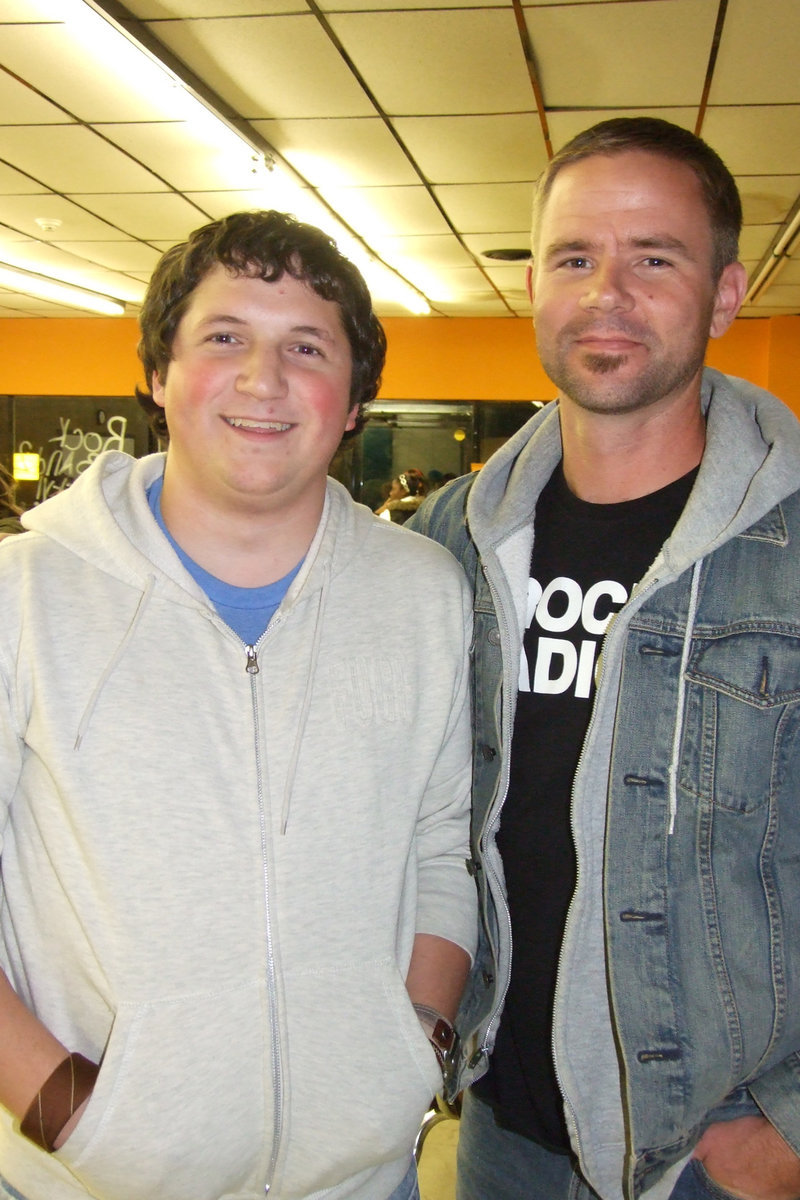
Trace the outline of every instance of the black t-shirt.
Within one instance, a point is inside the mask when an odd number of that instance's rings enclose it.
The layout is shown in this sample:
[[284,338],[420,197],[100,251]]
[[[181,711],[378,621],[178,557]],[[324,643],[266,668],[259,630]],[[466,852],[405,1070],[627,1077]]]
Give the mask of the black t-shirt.
[[622,607],[635,583],[645,574],[682,512],[697,473],[696,469],[663,489],[638,499],[614,504],[592,504],[570,493],[559,465],[537,503],[526,628],[512,749],[509,793],[502,814],[498,843],[504,862],[512,924],[513,946],[511,983],[489,1072],[475,1087],[476,1094],[493,1105],[499,1124],[556,1151],[567,1152],[569,1145],[551,1054],[552,1007],[559,953],[567,910],[575,884],[575,858],[570,826],[570,800],[573,778],[591,712],[597,654],[610,617]]

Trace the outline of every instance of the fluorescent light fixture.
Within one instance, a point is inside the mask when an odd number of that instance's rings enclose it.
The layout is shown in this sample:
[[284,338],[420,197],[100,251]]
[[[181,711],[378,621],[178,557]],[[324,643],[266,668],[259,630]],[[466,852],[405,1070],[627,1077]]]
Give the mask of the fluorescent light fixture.
[[0,264],[0,287],[29,296],[104,315],[115,316],[124,315],[125,307],[119,302],[103,295],[18,268]]
[[800,235],[800,205],[796,205],[788,217],[784,228],[776,237],[773,245],[761,261],[743,302],[744,305],[754,304],[765,290],[774,283],[778,275],[797,248],[797,242]]
[[[358,235],[354,237],[295,169],[275,159],[268,146],[255,135],[251,138],[188,81],[183,79],[111,14],[102,2],[79,0],[38,0],[56,19],[64,22],[76,38],[76,60],[94,60],[94,70],[105,73],[112,62],[117,86],[137,92],[146,118],[156,109],[161,119],[183,121],[225,153],[238,155],[237,163],[243,164],[231,172],[236,178],[242,168],[264,195],[267,207],[293,213],[299,219],[316,225],[333,237],[342,252],[361,269],[376,302],[392,301],[419,315],[431,312],[426,297],[391,266],[377,259]],[[374,216],[365,210],[354,228],[367,229]]]

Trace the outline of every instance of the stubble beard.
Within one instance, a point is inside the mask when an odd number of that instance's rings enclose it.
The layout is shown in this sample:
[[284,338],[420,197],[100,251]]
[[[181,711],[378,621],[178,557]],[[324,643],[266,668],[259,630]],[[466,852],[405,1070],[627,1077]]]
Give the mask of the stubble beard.
[[[574,366],[569,362],[570,339],[565,338],[556,345],[552,355],[540,351],[542,363],[548,375],[557,385],[562,395],[587,412],[613,414],[632,412],[648,408],[668,396],[681,392],[703,367],[706,345],[697,343],[690,354],[680,362],[669,360],[663,356],[652,358],[634,378],[614,381],[628,361],[629,356],[623,353],[586,352],[580,355],[579,365]],[[653,345],[646,343],[651,351]]]

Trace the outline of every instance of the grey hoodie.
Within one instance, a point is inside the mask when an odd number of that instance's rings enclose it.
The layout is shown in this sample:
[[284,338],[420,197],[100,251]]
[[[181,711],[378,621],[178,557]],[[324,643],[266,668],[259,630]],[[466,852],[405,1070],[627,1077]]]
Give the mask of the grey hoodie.
[[164,468],[160,455],[139,461],[109,452],[63,493],[25,515],[30,534],[5,542],[0,560],[0,814],[2,966],[25,1001],[66,1046],[102,1063],[97,1086],[77,1129],[57,1155],[47,1156],[21,1137],[6,1113],[0,1123],[1,1173],[30,1200],[253,1200],[321,1197],[383,1200],[403,1178],[421,1116],[440,1081],[437,1063],[406,994],[404,980],[416,932],[433,933],[475,950],[475,890],[466,869],[470,750],[466,668],[470,610],[459,568],[441,548],[377,519],[329,480],[325,513],[304,565],[258,647],[246,649],[184,569],[150,514],[145,489]]

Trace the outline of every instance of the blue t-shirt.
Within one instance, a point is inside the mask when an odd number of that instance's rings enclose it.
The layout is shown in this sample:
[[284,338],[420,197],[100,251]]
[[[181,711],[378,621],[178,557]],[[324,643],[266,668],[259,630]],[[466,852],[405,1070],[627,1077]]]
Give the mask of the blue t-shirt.
[[164,522],[160,502],[164,477],[159,477],[147,490],[148,501],[154,517],[184,566],[205,593],[219,614],[247,645],[255,645],[264,632],[298,572],[303,560],[283,578],[271,584],[250,588],[231,585],[208,573],[187,555],[171,535]]

